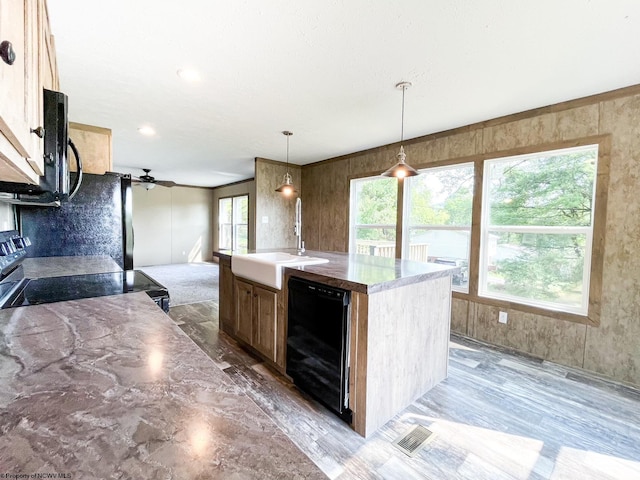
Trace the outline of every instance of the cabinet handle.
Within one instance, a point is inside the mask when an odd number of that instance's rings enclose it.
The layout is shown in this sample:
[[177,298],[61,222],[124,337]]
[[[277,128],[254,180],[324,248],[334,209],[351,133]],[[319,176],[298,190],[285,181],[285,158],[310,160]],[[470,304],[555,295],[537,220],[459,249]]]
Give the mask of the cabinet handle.
[[12,66],[15,61],[16,57],[15,51],[13,49],[11,42],[5,40],[0,43],[0,56],[5,63]]
[[40,138],[43,138],[45,131],[43,127],[41,126],[40,126],[35,129],[30,129],[30,132],[35,134],[36,135]]

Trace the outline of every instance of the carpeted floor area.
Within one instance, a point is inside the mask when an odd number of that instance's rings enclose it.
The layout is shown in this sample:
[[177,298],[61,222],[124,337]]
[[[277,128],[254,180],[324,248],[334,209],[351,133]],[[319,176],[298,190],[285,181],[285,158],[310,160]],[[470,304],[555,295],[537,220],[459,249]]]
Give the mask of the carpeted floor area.
[[137,269],[141,270],[166,287],[169,291],[171,306],[190,304],[212,300],[218,303],[219,266],[215,263],[187,263],[185,264],[178,264],[138,267]]

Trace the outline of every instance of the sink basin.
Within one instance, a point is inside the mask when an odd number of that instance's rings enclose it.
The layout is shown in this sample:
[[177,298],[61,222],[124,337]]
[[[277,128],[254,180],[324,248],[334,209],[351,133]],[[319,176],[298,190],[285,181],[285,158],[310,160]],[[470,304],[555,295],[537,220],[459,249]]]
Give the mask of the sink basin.
[[282,289],[283,267],[290,267],[328,263],[327,259],[316,257],[295,255],[285,252],[266,252],[268,253],[236,254],[231,257],[231,266],[233,274],[277,289]]

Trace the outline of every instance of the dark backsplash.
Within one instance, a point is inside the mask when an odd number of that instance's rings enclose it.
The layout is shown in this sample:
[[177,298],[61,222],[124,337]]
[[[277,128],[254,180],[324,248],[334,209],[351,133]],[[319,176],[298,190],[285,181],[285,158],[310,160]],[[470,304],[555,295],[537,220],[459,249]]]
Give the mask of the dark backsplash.
[[110,255],[121,268],[133,268],[125,263],[131,263],[131,252],[127,251],[126,245],[131,243],[126,226],[130,226],[131,221],[127,212],[131,211],[130,205],[126,208],[125,199],[130,197],[126,192],[126,188],[130,189],[130,179],[114,174],[97,175],[85,174],[80,189],[77,194],[70,202],[64,203],[59,207],[44,207],[18,206],[19,227],[22,235],[30,238],[33,244],[28,250],[28,257],[42,257],[88,255]]

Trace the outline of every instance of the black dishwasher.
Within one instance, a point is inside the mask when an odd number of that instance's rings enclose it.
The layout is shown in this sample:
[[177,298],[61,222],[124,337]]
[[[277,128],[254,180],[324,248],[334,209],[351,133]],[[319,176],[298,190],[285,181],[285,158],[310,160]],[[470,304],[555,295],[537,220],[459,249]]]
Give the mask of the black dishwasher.
[[351,423],[351,412],[348,401],[349,329],[349,312],[350,292],[291,276],[288,283],[288,321],[286,366],[286,372],[298,387],[310,394],[336,413],[347,422]]

